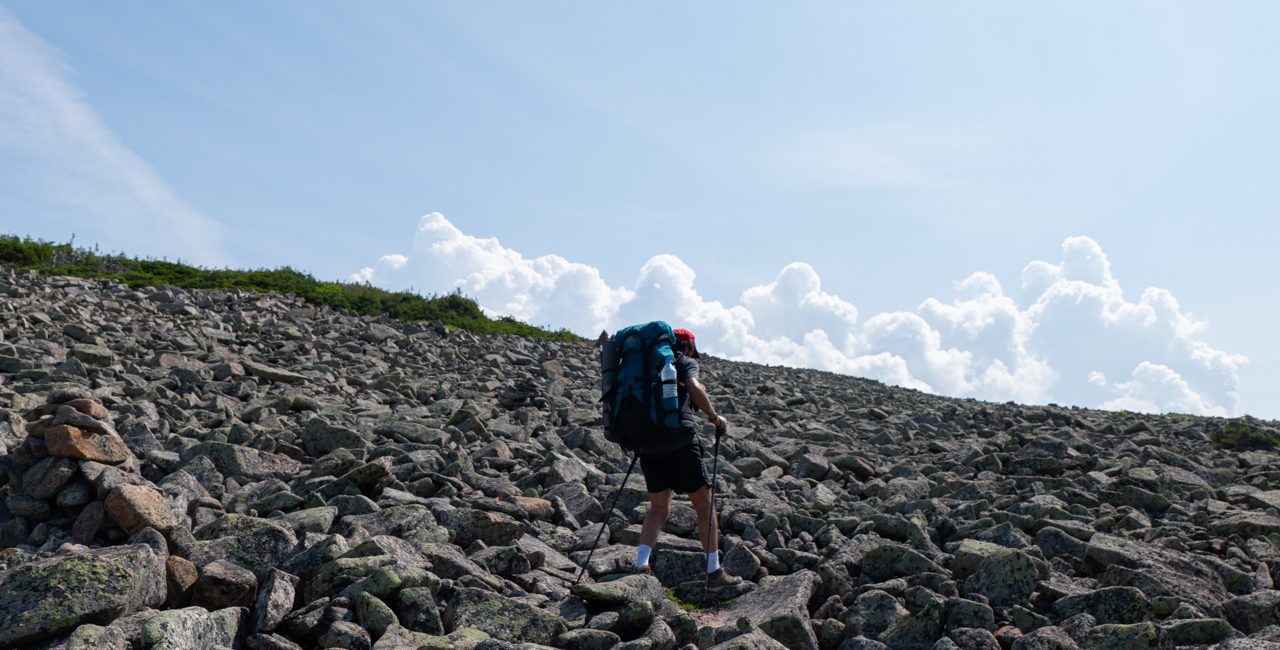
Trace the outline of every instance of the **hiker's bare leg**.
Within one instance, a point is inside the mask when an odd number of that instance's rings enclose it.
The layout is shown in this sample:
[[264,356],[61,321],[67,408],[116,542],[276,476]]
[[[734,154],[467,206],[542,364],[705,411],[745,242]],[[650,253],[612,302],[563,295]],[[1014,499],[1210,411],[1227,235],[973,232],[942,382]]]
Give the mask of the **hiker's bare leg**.
[[663,491],[649,494],[650,506],[643,523],[640,538],[640,544],[646,546],[653,547],[660,531],[668,519],[672,497],[672,490]]
[[[697,524],[699,539],[706,553],[710,554],[718,551],[718,534],[708,541],[708,524],[715,515],[711,510],[710,490],[708,486],[704,486],[696,491],[689,493],[689,497],[697,517]],[[717,521],[716,531],[720,530]]]

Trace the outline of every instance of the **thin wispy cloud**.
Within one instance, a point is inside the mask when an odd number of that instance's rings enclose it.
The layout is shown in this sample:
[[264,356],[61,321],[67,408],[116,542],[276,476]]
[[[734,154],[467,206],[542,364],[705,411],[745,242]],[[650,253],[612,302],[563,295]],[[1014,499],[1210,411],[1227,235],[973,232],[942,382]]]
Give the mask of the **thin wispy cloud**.
[[[149,164],[121,141],[72,80],[72,72],[60,52],[29,30],[8,10],[0,5],[0,163],[7,171],[0,180],[0,194],[21,199],[26,213],[18,214],[14,203],[0,198],[0,217],[5,231],[22,234],[33,221],[56,224],[79,238],[112,250],[125,250],[140,254],[176,256],[202,265],[226,264],[222,225],[183,202]],[[46,207],[48,211],[30,215],[31,205]]]
[[511,315],[536,324],[565,327],[586,336],[631,323],[660,319],[694,329],[707,352],[726,358],[842,372],[945,395],[1158,412],[1170,411],[1225,416],[1239,412],[1239,372],[1247,358],[1213,348],[1200,338],[1206,325],[1182,309],[1171,291],[1148,287],[1135,302],[1127,299],[1102,247],[1090,237],[1065,238],[1060,260],[1033,260],[1023,268],[1020,289],[1010,294],[991,272],[979,271],[953,285],[950,299],[927,298],[913,311],[879,313],[862,320],[853,302],[824,290],[818,272],[800,261],[783,267],[773,282],[744,289],[734,306],[707,299],[697,290],[697,272],[673,255],[655,255],[639,270],[632,286],[610,287],[595,268],[552,255],[531,259],[491,238],[468,236],[437,212],[421,218],[411,252],[389,254],[350,279],[394,287],[415,286],[438,294],[461,288],[491,314]]

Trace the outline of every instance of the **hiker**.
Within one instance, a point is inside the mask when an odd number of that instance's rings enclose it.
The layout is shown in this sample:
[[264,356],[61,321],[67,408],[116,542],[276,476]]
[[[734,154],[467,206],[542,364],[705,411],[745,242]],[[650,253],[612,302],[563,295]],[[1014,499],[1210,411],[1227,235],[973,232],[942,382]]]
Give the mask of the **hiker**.
[[710,484],[703,463],[703,449],[696,436],[699,426],[697,410],[706,415],[715,426],[717,441],[727,430],[728,422],[716,413],[705,388],[698,378],[700,357],[694,334],[686,329],[673,329],[676,338],[675,361],[680,398],[681,435],[658,448],[640,449],[639,458],[649,497],[650,506],[642,527],[634,569],[640,573],[651,573],[649,562],[654,544],[669,515],[673,492],[687,493],[696,514],[698,534],[707,558],[707,583],[709,587],[721,587],[739,584],[743,579],[728,574],[720,565],[717,535],[707,535],[715,514],[712,509]]

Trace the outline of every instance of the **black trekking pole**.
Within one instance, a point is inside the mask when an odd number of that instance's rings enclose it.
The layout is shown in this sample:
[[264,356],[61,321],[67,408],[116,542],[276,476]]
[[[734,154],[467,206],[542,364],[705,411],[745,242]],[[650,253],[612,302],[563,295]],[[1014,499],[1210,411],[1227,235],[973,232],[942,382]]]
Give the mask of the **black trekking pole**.
[[575,585],[579,583],[589,564],[591,558],[598,544],[599,540],[611,517],[623,490],[625,488],[639,456],[638,450],[633,457],[622,483],[616,492],[609,510],[604,519],[587,558],[583,564],[577,577],[574,583]]
[[[712,540],[716,540],[716,526],[715,493],[718,474],[718,456],[721,437],[720,427],[717,422],[713,452],[713,474],[711,480],[709,495],[709,507],[707,546],[710,550]],[[709,587],[709,572],[704,574],[704,598]],[[717,553],[719,552],[717,539]]]

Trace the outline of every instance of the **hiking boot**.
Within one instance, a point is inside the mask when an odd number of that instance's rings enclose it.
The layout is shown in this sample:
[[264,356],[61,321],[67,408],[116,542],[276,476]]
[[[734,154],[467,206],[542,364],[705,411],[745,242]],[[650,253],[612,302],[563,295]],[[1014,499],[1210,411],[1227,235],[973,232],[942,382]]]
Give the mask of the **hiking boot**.
[[714,589],[737,586],[744,582],[742,578],[728,574],[722,567],[707,576],[707,588]]
[[650,565],[647,564],[642,566],[633,566],[632,570],[632,574],[653,575],[654,574]]

